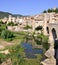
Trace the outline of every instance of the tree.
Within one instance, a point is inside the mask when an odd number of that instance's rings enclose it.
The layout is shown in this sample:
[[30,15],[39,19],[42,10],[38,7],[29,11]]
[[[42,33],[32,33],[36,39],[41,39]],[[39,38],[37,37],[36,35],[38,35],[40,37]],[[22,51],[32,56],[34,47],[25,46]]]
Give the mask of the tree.
[[52,9],[48,9],[48,11],[47,9],[48,13],[52,12]]
[[55,12],[58,13],[58,8],[56,8]]
[[46,9],[45,11],[44,9],[43,13],[47,13]]
[[48,13],[46,12],[50,13],[53,12],[58,13],[58,8],[54,9],[50,8],[52,9],[44,10],[43,13]]
[[18,25],[13,23],[15,22],[10,21],[12,22],[10,22],[6,25],[10,26],[14,26]]
[[27,25],[23,28],[26,29],[31,29],[32,27],[28,25]]

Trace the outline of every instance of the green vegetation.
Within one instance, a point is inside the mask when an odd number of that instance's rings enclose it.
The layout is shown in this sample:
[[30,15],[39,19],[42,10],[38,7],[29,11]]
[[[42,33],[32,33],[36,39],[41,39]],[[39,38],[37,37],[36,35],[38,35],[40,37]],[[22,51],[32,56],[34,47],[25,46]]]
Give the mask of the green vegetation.
[[47,13],[46,9],[45,11],[44,9],[43,13]]
[[48,37],[43,34],[38,34],[37,37],[37,44],[39,44],[43,45],[43,49],[44,47],[46,51],[49,47],[48,41]]
[[10,21],[12,22],[10,22],[6,25],[11,26],[17,26],[19,24],[16,23],[15,25],[14,22]]
[[[34,36],[36,33],[35,32],[33,34],[29,35],[30,33],[27,33],[27,32],[12,32],[12,31],[7,30],[7,25],[2,23],[2,21],[1,21],[1,26],[0,26],[0,38],[3,39],[3,40],[8,41],[11,43],[12,41],[14,44],[10,46],[6,46],[6,48],[3,49],[3,50],[9,50],[10,53],[11,53],[6,55],[6,54],[2,54],[2,53],[0,53],[0,65],[3,62],[7,60],[10,58],[11,59],[12,65],[41,65],[40,62],[41,61],[43,55],[39,54],[37,55],[37,58],[34,59],[28,59],[28,58],[27,59],[24,52],[24,48],[21,47],[20,45],[20,43],[22,43],[23,40],[27,39],[27,40],[30,40],[31,39],[32,40],[34,38],[36,39],[36,43],[39,45],[39,43],[42,45],[43,45],[43,48],[45,48],[46,50],[48,49],[48,43],[47,42],[48,42],[48,37],[41,33],[41,34],[37,34],[37,37],[36,38]],[[42,26],[40,26],[37,28],[37,30],[42,30]],[[26,26],[26,29],[30,29],[31,27],[30,26]],[[7,24],[13,26],[14,24],[11,22],[11,23]],[[19,43],[19,41],[21,42]],[[15,43],[17,43],[15,44]],[[26,37],[26,38],[25,38]],[[1,42],[1,41],[0,41]],[[0,43],[1,44],[1,43]],[[5,45],[5,44],[4,45]]]
[[28,33],[26,32],[21,31],[19,32],[13,32],[13,34],[24,35]]
[[0,11],[0,18],[9,17],[9,15],[11,15],[15,17],[18,17],[16,16],[22,17],[22,15],[18,14],[14,14],[6,12],[4,12]]
[[[5,61],[9,59],[10,57],[12,64],[13,65],[41,65],[40,62],[42,57],[43,56],[39,54],[38,53],[37,58],[33,59],[30,59],[26,58],[24,51],[24,48],[21,47],[20,44],[15,44],[11,46],[5,46],[7,47],[3,50],[9,50],[10,54],[5,55],[5,54],[0,53],[0,64]],[[16,43],[18,43],[17,40],[21,40],[22,41],[23,38],[24,40],[25,34],[28,34],[25,32],[12,32],[8,30],[5,28],[1,31],[1,37],[4,39],[8,39],[13,37],[14,34],[14,36],[13,41],[14,39]],[[2,27],[1,26],[1,28],[2,28]],[[10,40],[10,42],[11,42],[11,41]],[[22,42],[20,42],[20,43],[21,43]]]
[[33,32],[31,35],[27,34],[26,33],[25,38],[26,42],[29,42],[29,40],[34,47],[34,43],[35,44],[39,45],[37,46],[41,45],[42,45],[42,46],[44,50],[45,51],[49,49],[48,37],[42,33],[37,33]]
[[58,8],[54,9],[50,8],[52,9],[44,10],[43,13],[48,13],[46,12],[50,13],[53,12],[58,13]]
[[[3,23],[3,25],[1,20],[0,23],[1,21],[0,25],[1,23],[0,28],[0,38],[5,39],[7,41],[17,40],[22,39],[24,38],[25,32],[14,32],[7,30],[7,24]],[[12,25],[16,25],[14,23],[11,22],[8,24]]]
[[[21,40],[24,40],[25,35],[24,34],[26,33],[22,32],[12,32],[8,30],[5,29],[4,31],[3,29],[0,35],[0,39],[1,38],[5,40],[10,42],[14,40],[15,42],[14,43],[17,41]],[[15,40],[16,40],[16,41],[15,41]]]
[[19,45],[15,45],[13,46],[9,48],[8,48],[10,52],[10,57],[12,61],[12,65],[18,65],[24,62],[24,51],[23,53],[24,49]]
[[27,25],[23,28],[26,29],[32,29],[32,27],[28,25]]
[[6,47],[4,50],[8,49],[10,53],[11,54],[4,55],[6,54],[1,54],[0,52],[0,63],[2,63],[4,61],[8,60],[8,58],[10,58],[12,63],[12,65],[42,65],[40,63],[42,56],[43,55],[38,54],[37,57],[38,58],[32,59],[25,58],[24,48],[23,48],[18,44],[15,45]]
[[23,59],[24,55],[24,51],[23,53],[24,49],[19,45],[15,45],[11,46],[9,48],[9,46],[5,49],[8,49],[10,53],[11,54],[4,55],[6,54],[1,54],[0,52],[0,60],[1,64],[2,62],[8,60],[6,59],[10,58],[12,62],[12,65],[18,65],[24,62],[24,57]]
[[[34,43],[38,45],[42,45],[46,52],[46,49],[47,51],[49,47],[48,38],[48,37],[42,33],[37,33],[33,32],[32,34],[29,33],[25,35],[25,40],[29,42],[30,40],[33,45]],[[39,29],[42,30],[42,28]],[[29,36],[29,34],[30,34],[30,35]]]
[[41,65],[40,61],[41,62],[42,55],[38,54],[36,59],[27,59],[26,57],[24,64],[22,65]]
[[8,57],[4,54],[0,53],[0,64],[4,61],[6,61],[6,57]]
[[0,26],[4,24],[2,20],[0,20]]
[[7,29],[6,23],[5,25],[1,20],[0,22],[0,38],[1,36],[1,32],[6,29]]
[[8,30],[7,29],[7,25],[3,23],[2,22],[1,20],[0,23],[0,38],[11,40],[14,36],[12,32]]
[[5,39],[11,40],[14,36],[12,32],[8,30],[6,30],[6,29],[1,32],[1,36],[4,40]]

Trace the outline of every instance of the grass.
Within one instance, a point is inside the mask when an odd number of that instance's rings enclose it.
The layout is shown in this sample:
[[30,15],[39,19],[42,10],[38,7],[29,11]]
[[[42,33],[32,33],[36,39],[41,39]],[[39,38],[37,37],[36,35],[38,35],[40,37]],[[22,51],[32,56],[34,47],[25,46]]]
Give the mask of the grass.
[[[37,57],[38,58],[32,59],[25,58],[24,48],[21,47],[20,44],[21,43],[16,43],[18,44],[11,45],[6,47],[4,50],[8,49],[10,53],[11,54],[6,55],[4,54],[0,54],[0,59],[1,57],[0,61],[2,62],[8,59],[9,57],[11,59],[12,63],[12,65],[42,65],[40,64],[42,56],[43,55],[38,54]],[[15,39],[12,41],[10,42],[16,41],[17,42],[16,40],[18,39],[18,38],[15,40]],[[2,42],[2,39],[1,40]],[[21,38],[21,40],[22,40],[22,39]]]
[[[14,65],[15,62],[16,62],[16,65],[17,65],[17,63],[19,63],[19,61],[23,60],[24,52],[23,53],[24,49],[19,44],[16,44],[12,46],[9,46],[7,47],[3,50],[8,49],[9,50],[10,54],[5,55],[5,54],[2,54],[0,53],[0,60],[2,62],[6,60],[9,58],[11,59],[12,62],[12,65]],[[19,64],[18,65],[19,65]]]
[[[20,32],[20,33],[19,35],[19,32],[12,32],[14,36],[13,38],[5,39],[4,39],[0,37],[0,45],[3,45],[4,47],[7,46],[20,43],[24,40],[24,35],[21,35],[22,34],[26,34],[24,32]],[[11,39],[13,40],[8,40]]]
[[17,32],[13,32],[12,30],[13,34],[25,35],[27,33],[25,32],[20,32],[22,31]]
[[38,54],[37,57],[38,58],[32,59],[25,58],[24,47],[23,49],[20,45],[21,43],[25,38],[24,39],[26,32],[13,32],[14,36],[13,40],[12,41],[8,41],[4,39],[1,39],[0,37],[0,44],[4,45],[5,47],[6,48],[2,50],[4,50],[8,49],[10,53],[11,54],[4,55],[6,54],[1,54],[0,52],[0,60],[1,62],[6,61],[9,57],[11,59],[12,63],[12,65],[42,65],[40,63],[42,56],[43,55]]
[[40,61],[41,62],[42,55],[38,54],[37,57],[38,58],[32,59],[27,59],[26,57],[24,64],[22,65],[41,65]]

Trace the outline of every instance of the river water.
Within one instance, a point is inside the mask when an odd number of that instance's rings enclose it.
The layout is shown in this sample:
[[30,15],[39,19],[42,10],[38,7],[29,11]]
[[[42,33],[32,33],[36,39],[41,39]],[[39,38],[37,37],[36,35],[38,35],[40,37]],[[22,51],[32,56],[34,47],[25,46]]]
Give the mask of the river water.
[[31,47],[33,46],[29,43],[22,43],[21,46],[24,47],[25,50],[24,51],[27,58],[37,58],[36,54],[43,54],[43,50],[41,49]]

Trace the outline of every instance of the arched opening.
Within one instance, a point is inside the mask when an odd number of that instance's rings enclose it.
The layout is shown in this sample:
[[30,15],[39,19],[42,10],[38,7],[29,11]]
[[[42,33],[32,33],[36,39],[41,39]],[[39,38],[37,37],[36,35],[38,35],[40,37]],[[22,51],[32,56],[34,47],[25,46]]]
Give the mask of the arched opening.
[[58,41],[56,31],[53,27],[52,31],[54,42],[54,46],[55,52],[54,57],[56,60],[56,65],[58,65]]
[[52,31],[52,33],[54,40],[57,38],[56,30],[53,28]]
[[46,26],[47,34],[49,34],[49,28],[47,27]]
[[52,33],[54,41],[54,45],[55,53],[54,57],[56,60],[56,65],[58,65],[58,41],[56,31],[53,27],[52,32]]
[[49,23],[49,20],[46,22]]
[[34,29],[36,30],[39,31],[37,30],[42,30],[44,28],[41,26],[39,26]]

